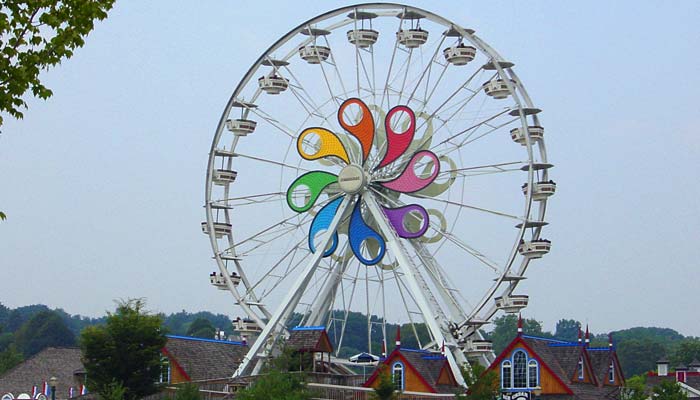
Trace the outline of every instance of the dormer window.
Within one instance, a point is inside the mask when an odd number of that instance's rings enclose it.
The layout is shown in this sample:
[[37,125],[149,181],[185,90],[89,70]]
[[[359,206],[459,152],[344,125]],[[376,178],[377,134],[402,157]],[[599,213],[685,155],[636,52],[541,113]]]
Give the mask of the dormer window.
[[608,375],[608,379],[610,383],[614,383],[615,381],[615,376],[614,363],[615,362],[611,361],[609,367]]
[[392,369],[392,381],[396,390],[400,391],[404,391],[404,367],[402,363],[397,362],[393,364]]
[[501,362],[501,388],[506,389],[519,389],[534,388],[539,386],[539,364],[537,360],[533,358],[529,358],[528,354],[521,350],[514,352],[511,358],[506,359]]
[[577,368],[578,374],[578,378],[579,380],[583,380],[584,378],[584,364],[583,357],[581,357],[578,362]]
[[171,376],[170,363],[169,359],[166,357],[161,357],[160,366],[159,382],[157,383],[170,383]]
[[512,366],[511,361],[507,360],[502,363],[502,371],[501,375],[502,379],[502,388],[507,388],[505,389],[511,388],[512,372]]

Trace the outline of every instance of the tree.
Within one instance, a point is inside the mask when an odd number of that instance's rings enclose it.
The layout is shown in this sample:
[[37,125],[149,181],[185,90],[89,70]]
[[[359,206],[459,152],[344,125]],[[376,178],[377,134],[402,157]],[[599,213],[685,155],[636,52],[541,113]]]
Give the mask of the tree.
[[617,346],[617,354],[626,376],[638,375],[649,371],[655,369],[656,361],[665,356],[667,351],[662,343],[649,339],[628,339],[626,340],[619,340]]
[[215,328],[209,320],[204,318],[198,318],[192,322],[187,331],[187,335],[195,337],[211,339],[215,337]]
[[652,391],[653,393],[653,398],[656,400],[683,400],[688,398],[687,394],[683,390],[676,382],[672,381],[662,381],[659,385],[655,386]]
[[18,351],[14,345],[10,345],[6,350],[0,353],[0,375],[22,362],[24,360],[21,352]]
[[267,374],[259,376],[249,387],[239,391],[236,395],[236,400],[266,400],[270,399],[283,400],[305,400],[314,398],[312,394],[297,374],[282,371],[275,369],[271,369]]
[[18,349],[23,353],[25,357],[30,357],[47,347],[54,346],[58,347],[75,346],[75,336],[68,328],[59,315],[52,311],[40,311],[32,316],[29,320],[22,325],[15,335],[15,343]]
[[201,395],[199,389],[197,385],[192,383],[186,383],[179,386],[175,395],[172,399],[175,400],[201,400]]
[[[493,322],[494,328],[489,334],[489,338],[493,343],[494,352],[498,354],[503,351],[508,344],[515,338],[517,334],[518,316],[510,314],[512,315],[504,315],[495,319]],[[525,333],[533,335],[549,337],[551,334],[543,332],[541,324],[537,321],[533,319],[523,319],[523,329]]]
[[578,321],[571,319],[562,319],[557,322],[554,336],[559,339],[570,341],[577,341],[578,335],[581,325]]
[[685,338],[676,344],[672,353],[671,360],[672,365],[678,365],[682,363],[686,365],[690,364],[694,360],[700,360],[700,338]]
[[648,396],[645,394],[646,388],[645,383],[645,379],[644,375],[637,375],[625,380],[627,381],[622,391],[622,399],[627,400],[646,400]]
[[[106,19],[108,11],[112,8],[114,0],[3,0],[0,9],[0,100],[0,113],[5,112],[16,118],[22,118],[23,114],[20,110],[26,107],[26,103],[22,98],[29,89],[35,97],[46,99],[52,95],[51,91],[40,82],[39,77],[40,72],[58,64],[61,60],[71,58],[76,48],[84,46],[84,38],[94,29],[94,21]],[[4,120],[0,114],[0,127]]]
[[468,387],[468,394],[465,396],[460,397],[467,400],[491,400],[497,397],[499,392],[499,385],[498,376],[496,372],[492,370],[487,371],[486,368],[477,362],[472,363],[470,368],[462,367],[461,372]]
[[395,392],[396,388],[393,382],[387,366],[385,365],[380,365],[380,370],[378,374],[378,384],[374,389],[374,393],[375,397],[379,400],[390,400],[396,398],[396,394]]
[[129,400],[143,397],[159,391],[155,384],[158,380],[161,366],[161,351],[167,340],[161,325],[163,320],[157,315],[152,315],[145,311],[145,302],[140,299],[119,302],[115,313],[108,313],[106,325],[86,327],[81,334],[81,347],[83,354],[83,363],[89,377],[88,388],[93,392],[104,395],[110,390],[109,385],[116,381],[126,389],[125,399]]

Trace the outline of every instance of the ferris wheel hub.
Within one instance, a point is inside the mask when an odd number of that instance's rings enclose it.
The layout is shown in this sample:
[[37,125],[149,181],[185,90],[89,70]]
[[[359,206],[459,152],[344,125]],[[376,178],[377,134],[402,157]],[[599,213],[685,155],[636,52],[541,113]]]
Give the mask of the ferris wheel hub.
[[351,164],[343,168],[338,175],[338,180],[340,188],[343,192],[350,194],[354,194],[359,192],[366,186],[368,179],[363,169],[359,165]]

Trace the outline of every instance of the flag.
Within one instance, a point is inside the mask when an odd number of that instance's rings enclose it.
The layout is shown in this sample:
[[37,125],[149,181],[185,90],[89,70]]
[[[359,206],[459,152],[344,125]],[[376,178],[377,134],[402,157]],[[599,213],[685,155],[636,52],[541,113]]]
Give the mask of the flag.
[[72,387],[69,388],[69,393],[68,397],[69,399],[74,397],[74,388]]
[[36,398],[36,397],[38,394],[38,388],[35,384],[32,388],[32,398]]
[[50,394],[50,388],[47,382],[45,380],[43,383],[42,392],[44,395],[49,396]]
[[87,394],[87,390],[86,386],[82,385],[80,385],[80,395],[84,395]]

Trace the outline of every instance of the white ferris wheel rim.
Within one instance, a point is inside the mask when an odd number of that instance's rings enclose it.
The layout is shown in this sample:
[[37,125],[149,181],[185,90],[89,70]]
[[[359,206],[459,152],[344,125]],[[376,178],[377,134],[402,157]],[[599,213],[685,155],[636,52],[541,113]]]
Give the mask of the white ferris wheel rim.
[[[220,120],[213,140],[208,163],[205,194],[206,222],[215,259],[229,289],[245,313],[261,327],[265,326],[265,320],[273,316],[266,307],[246,301],[228,276],[229,270],[222,254],[214,225],[217,221],[214,216],[217,201],[212,199],[213,177],[219,142],[225,131],[226,121],[229,117],[234,104],[242,102],[240,94],[263,64],[270,61],[273,53],[306,29],[348,12],[365,12],[370,10],[380,16],[395,16],[399,12],[418,12],[426,19],[444,27],[456,30],[460,36],[468,40],[493,61],[492,65],[498,76],[510,78],[504,80],[517,107],[521,129],[527,130],[530,125],[527,121],[528,111],[536,109],[520,80],[501,56],[471,31],[460,26],[441,16],[416,7],[392,3],[368,3],[339,8],[309,19],[284,35],[268,48],[254,63],[237,86],[227,104]],[[452,321],[455,326],[467,327],[472,334],[478,334],[478,326],[468,324],[469,321],[491,319],[498,310],[494,305],[487,305],[502,289],[500,295],[510,295],[517,286],[519,279],[512,280],[503,290],[504,282],[513,277],[523,278],[531,259],[523,257],[519,266],[514,265],[519,254],[517,241],[513,246],[508,257],[507,265],[480,301],[463,321]],[[527,166],[527,183],[532,187],[535,175],[533,150],[537,145],[540,163],[547,164],[546,150],[543,141],[532,143],[529,135],[525,135],[526,147],[528,155]],[[526,219],[519,228],[519,238],[524,236],[529,222],[543,223],[547,200],[539,202],[539,209],[536,216],[532,216],[532,193],[528,192],[525,196],[524,214]],[[352,19],[348,19],[324,28],[331,32],[353,23]],[[243,279],[245,286],[249,287],[250,283],[245,281],[245,271],[239,260],[233,260]],[[231,232],[225,236],[230,247],[236,246],[233,236]],[[533,239],[539,238],[542,225],[534,227]],[[223,209],[225,221],[230,224],[231,220],[227,209]],[[539,125],[537,114],[532,116],[535,124]],[[285,58],[290,58],[293,54],[289,53]],[[235,144],[230,151],[234,152]],[[543,175],[547,176],[546,168]],[[228,185],[225,190],[228,194]]]

